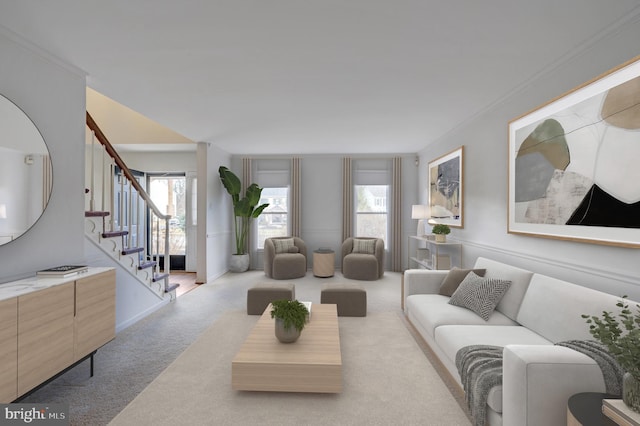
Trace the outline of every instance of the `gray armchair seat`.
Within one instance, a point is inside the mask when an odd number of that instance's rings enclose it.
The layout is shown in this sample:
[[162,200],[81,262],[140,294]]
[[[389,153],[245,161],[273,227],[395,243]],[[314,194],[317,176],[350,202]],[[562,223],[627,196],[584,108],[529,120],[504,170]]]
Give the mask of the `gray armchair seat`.
[[342,243],[342,273],[345,278],[360,280],[376,280],[383,276],[384,272],[384,241],[378,238],[360,237],[349,237]]
[[297,237],[274,237],[265,239],[264,248],[264,270],[267,277],[275,279],[286,279],[299,278],[305,276],[307,268],[307,250],[306,245],[303,240]]

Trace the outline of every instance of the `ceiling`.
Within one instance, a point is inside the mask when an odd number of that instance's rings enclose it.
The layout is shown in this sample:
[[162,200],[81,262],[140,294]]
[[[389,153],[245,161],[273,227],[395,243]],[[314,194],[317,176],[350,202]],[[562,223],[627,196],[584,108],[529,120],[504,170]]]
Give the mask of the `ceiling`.
[[416,153],[548,69],[639,12],[639,0],[448,0],[178,0],[55,0],[0,0],[0,24],[63,60],[87,72],[87,86],[155,122],[187,140],[211,142],[231,154],[388,153]]

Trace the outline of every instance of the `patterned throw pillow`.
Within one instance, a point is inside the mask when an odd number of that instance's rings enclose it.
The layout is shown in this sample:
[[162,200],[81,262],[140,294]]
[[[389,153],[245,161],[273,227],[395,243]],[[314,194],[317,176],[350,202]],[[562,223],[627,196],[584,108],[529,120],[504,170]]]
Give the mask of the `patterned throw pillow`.
[[440,287],[439,292],[440,295],[448,296],[452,296],[453,294],[470,271],[472,271],[481,277],[485,277],[486,269],[462,269],[456,267],[452,268],[444,279]]
[[294,247],[294,242],[293,238],[286,238],[284,239],[274,239],[272,240],[274,244],[275,248],[275,252],[276,254],[283,253],[289,253],[291,247]]
[[376,239],[353,239],[353,253],[374,254],[375,252],[375,247]]
[[502,297],[510,287],[511,281],[480,277],[471,270],[460,284],[458,288],[451,297],[448,303],[457,306],[463,307],[471,310],[487,321]]

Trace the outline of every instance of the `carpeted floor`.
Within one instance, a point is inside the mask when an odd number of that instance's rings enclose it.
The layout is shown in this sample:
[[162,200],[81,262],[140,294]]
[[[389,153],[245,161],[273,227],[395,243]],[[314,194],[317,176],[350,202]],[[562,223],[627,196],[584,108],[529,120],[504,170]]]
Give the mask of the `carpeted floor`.
[[231,361],[257,319],[248,317],[244,311],[227,312],[216,322],[126,408],[110,424],[114,426],[139,425],[175,425],[179,424],[252,425],[256,424],[303,425],[467,425],[468,420],[435,371],[425,361],[424,356],[395,312],[374,312],[363,318],[346,317],[339,319],[343,365],[343,392],[339,394],[321,394],[241,392],[231,390]]
[[[259,270],[242,274],[228,274],[212,283],[202,285],[124,331],[97,353],[95,377],[88,378],[88,362],[81,364],[26,398],[23,402],[69,403],[71,425],[106,425],[123,410],[126,410],[113,421],[117,425],[180,424],[329,424],[468,425],[469,421],[458,399],[454,398],[404,324],[400,308],[400,274],[388,273],[379,281],[361,283],[367,287],[368,314],[366,318],[339,318],[343,356],[345,391],[339,395],[256,393],[230,391],[230,361],[258,317],[245,315],[246,291],[257,282],[267,280]],[[318,279],[309,272],[305,278],[295,280],[297,299],[319,303],[321,283],[345,280],[339,272],[332,278]],[[304,409],[294,414],[289,404],[299,402]],[[317,420],[333,412],[329,423]],[[186,417],[190,412],[196,415],[190,419]]]

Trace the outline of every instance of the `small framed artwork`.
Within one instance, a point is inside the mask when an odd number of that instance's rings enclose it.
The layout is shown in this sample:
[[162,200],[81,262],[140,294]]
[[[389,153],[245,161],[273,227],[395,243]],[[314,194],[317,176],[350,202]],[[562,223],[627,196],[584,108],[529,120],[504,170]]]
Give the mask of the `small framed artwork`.
[[508,185],[508,233],[627,247],[640,247],[640,56],[524,115],[509,122]]
[[428,166],[428,174],[429,200],[430,214],[429,223],[439,223],[446,224],[452,227],[463,228],[463,153],[464,147],[462,146],[430,162]]

